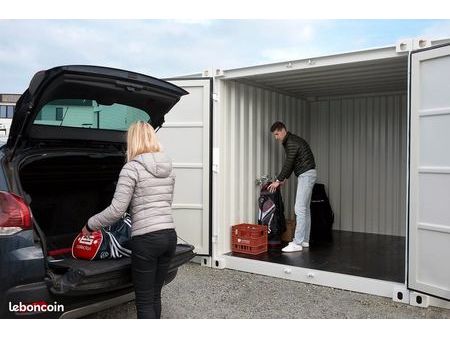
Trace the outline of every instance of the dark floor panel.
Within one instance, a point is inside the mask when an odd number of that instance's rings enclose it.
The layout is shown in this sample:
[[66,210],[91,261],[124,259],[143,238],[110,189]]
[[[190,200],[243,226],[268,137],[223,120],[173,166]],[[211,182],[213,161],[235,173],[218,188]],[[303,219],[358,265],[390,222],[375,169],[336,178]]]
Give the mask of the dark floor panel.
[[255,256],[240,254],[229,254],[235,256],[288,265],[353,275],[390,281],[400,282],[404,282],[405,278],[405,237],[370,234],[342,231],[333,231],[333,242],[313,246],[300,252],[290,253],[283,253],[279,250],[272,250],[267,253]]

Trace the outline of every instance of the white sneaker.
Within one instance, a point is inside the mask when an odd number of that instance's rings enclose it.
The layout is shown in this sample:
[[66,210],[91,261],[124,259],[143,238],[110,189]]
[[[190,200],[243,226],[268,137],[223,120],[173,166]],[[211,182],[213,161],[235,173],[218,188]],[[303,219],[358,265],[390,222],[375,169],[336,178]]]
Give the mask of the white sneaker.
[[302,245],[302,247],[307,248],[309,248],[309,242],[303,242]]
[[295,242],[290,242],[286,247],[282,248],[282,252],[296,252],[301,251],[303,250],[302,246],[294,243]]

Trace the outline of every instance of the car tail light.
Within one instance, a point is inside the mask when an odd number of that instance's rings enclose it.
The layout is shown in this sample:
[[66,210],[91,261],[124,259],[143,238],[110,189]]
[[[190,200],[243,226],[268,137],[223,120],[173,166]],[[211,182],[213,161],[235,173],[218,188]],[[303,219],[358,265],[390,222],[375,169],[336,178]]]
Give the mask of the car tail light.
[[24,230],[31,229],[32,225],[32,221],[30,209],[26,203],[21,197],[9,192],[0,191],[0,235],[10,235],[18,232]]

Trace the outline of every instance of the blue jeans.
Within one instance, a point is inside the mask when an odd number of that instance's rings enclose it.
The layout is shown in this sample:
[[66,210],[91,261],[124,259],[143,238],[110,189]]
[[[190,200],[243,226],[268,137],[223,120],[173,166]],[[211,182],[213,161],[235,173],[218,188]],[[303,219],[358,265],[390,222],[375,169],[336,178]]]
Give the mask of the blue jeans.
[[311,225],[311,213],[310,208],[312,192],[313,187],[317,179],[317,173],[315,169],[312,169],[305,172],[298,177],[298,184],[295,203],[296,225],[295,234],[293,239],[294,243],[300,245],[304,242],[309,242],[310,233]]

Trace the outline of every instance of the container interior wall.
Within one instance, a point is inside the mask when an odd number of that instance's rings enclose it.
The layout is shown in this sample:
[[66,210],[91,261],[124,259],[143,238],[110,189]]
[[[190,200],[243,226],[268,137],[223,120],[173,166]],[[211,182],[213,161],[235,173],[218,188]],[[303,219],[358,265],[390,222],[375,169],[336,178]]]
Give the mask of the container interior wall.
[[[220,81],[220,95],[223,99],[220,103],[221,115],[220,120],[221,127],[220,140],[220,178],[219,225],[218,235],[222,239],[218,249],[223,253],[230,251],[230,227],[235,224],[257,222],[257,199],[259,195],[259,187],[256,183],[256,179],[264,175],[277,175],[284,157],[284,151],[282,145],[276,142],[270,132],[270,128],[273,122],[277,120],[283,121],[290,126],[291,131],[309,140],[309,117],[307,113],[307,101],[233,81]],[[296,180],[290,179],[283,190],[283,198],[286,208],[286,217],[294,217],[293,205],[295,196]]]
[[406,131],[406,93],[393,93],[380,95],[360,95],[355,97],[325,98],[310,103],[310,144],[316,159],[318,175],[318,182],[325,184],[335,216],[334,229],[349,231],[401,236],[405,236],[406,198]]
[[[219,233],[220,241],[219,250],[223,253],[230,251],[230,227],[234,224],[257,221],[257,209],[258,187],[254,181],[263,174],[277,175],[285,157],[282,145],[276,142],[270,132],[270,125],[277,120],[284,121],[290,131],[302,137],[310,144],[316,159],[318,174],[318,183],[324,183],[335,214],[334,229],[359,232],[405,236],[406,168],[406,93],[360,95],[353,97],[320,98],[312,102],[235,81],[220,81],[220,94],[223,99],[220,103],[220,161],[221,165],[220,184]],[[282,191],[286,218],[295,218],[294,205],[297,180],[293,174]]]

